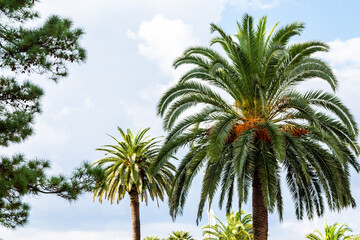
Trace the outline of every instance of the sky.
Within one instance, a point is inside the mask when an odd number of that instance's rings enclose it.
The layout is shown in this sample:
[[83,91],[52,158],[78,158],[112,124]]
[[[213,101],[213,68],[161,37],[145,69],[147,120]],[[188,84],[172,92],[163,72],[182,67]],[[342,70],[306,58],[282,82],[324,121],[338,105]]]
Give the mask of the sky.
[[[119,136],[116,127],[130,128],[135,132],[142,127],[151,127],[150,136],[165,136],[160,118],[156,114],[156,105],[162,93],[177,81],[185,69],[175,70],[170,65],[188,47],[196,45],[208,46],[211,38],[209,23],[217,23],[229,34],[235,33],[236,21],[240,21],[244,13],[249,13],[257,20],[264,15],[268,15],[268,30],[279,20],[281,25],[297,21],[305,22],[306,28],[301,36],[294,38],[293,42],[319,40],[327,42],[331,48],[330,52],[319,56],[331,65],[339,81],[339,89],[336,93],[351,110],[358,122],[360,122],[360,44],[359,14],[360,2],[356,0],[310,0],[126,0],[64,0],[60,1],[42,0],[36,7],[43,18],[53,14],[71,18],[75,27],[82,27],[86,32],[80,43],[87,49],[88,57],[86,63],[69,65],[70,75],[57,83],[35,76],[30,78],[44,88],[43,113],[36,117],[35,134],[23,143],[13,145],[1,151],[4,156],[22,152],[28,158],[49,159],[52,163],[52,169],[49,173],[69,173],[84,161],[92,162],[102,157],[103,153],[94,150],[100,146],[114,143],[107,135]],[[32,196],[25,199],[32,207],[28,225],[11,231],[0,226],[0,238],[7,240],[59,240],[67,239],[88,240],[103,239],[126,240],[131,239],[131,217],[128,197],[118,204],[92,202],[92,194],[84,194],[78,201],[70,203],[55,196]],[[201,186],[201,176],[197,176],[191,189],[183,215],[174,222],[169,218],[167,203],[161,203],[159,209],[155,203],[141,204],[141,218],[142,236],[155,235],[167,237],[170,232],[176,230],[188,230],[197,239],[201,239],[202,233],[201,227],[207,223],[206,212],[201,223],[196,225],[196,212]],[[284,188],[285,217],[281,223],[276,213],[269,215],[269,240],[304,239],[304,235],[316,229],[322,229],[326,218],[329,224],[334,222],[347,223],[355,233],[360,233],[360,208],[344,210],[340,213],[326,211],[324,217],[311,220],[298,221],[295,216],[293,203],[289,194]],[[360,175],[352,172],[351,182],[353,195],[360,205]],[[299,87],[330,90],[321,82],[314,80]],[[213,205],[214,214],[224,221],[225,213]],[[245,204],[244,209],[249,213],[252,207]]]

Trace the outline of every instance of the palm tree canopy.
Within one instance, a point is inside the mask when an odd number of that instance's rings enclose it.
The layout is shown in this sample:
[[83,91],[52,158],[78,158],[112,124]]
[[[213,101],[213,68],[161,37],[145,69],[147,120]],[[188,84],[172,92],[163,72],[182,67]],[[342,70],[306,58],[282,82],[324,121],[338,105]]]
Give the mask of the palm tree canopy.
[[360,234],[358,235],[354,235],[350,236],[347,238],[345,239],[348,240],[360,240]]
[[[350,165],[358,172],[360,167],[356,157],[359,151],[357,143],[358,128],[353,116],[345,105],[333,93],[320,90],[297,91],[294,87],[302,82],[316,78],[322,80],[336,90],[338,82],[331,69],[324,61],[313,56],[314,53],[329,51],[327,43],[316,41],[289,44],[291,37],[298,35],[304,30],[304,24],[298,21],[277,29],[277,23],[267,34],[266,27],[266,17],[261,18],[255,27],[252,16],[246,15],[238,25],[237,33],[233,36],[228,35],[217,25],[211,23],[211,31],[219,34],[212,39],[210,47],[197,46],[189,48],[174,63],[175,68],[190,64],[192,68],[183,75],[175,86],[171,87],[163,96],[158,104],[158,114],[163,117],[163,126],[169,132],[165,144],[160,153],[152,170],[156,172],[180,147],[189,146],[189,150],[179,165],[171,192],[170,211],[173,218],[181,214],[194,176],[204,167],[205,174],[203,179],[201,197],[198,209],[198,221],[201,217],[205,203],[209,198],[211,203],[216,191],[220,188],[220,208],[226,201],[226,211],[230,211],[234,194],[238,195],[240,210],[242,203],[247,201],[255,170],[260,176],[264,199],[267,209],[271,212],[277,209],[281,219],[283,206],[280,173],[281,169],[285,170],[287,184],[295,204],[295,211],[298,218],[302,219],[305,212],[310,219],[316,214],[321,216],[324,211],[324,195],[331,211],[355,206],[355,199],[351,196],[349,174]],[[213,49],[211,45],[220,45],[225,57]]]
[[190,234],[190,232],[184,231],[173,231],[170,235],[168,239],[169,240],[194,240],[194,239]]
[[161,240],[161,238],[157,236],[148,236],[143,239],[144,240]]
[[247,213],[244,217],[240,217],[245,214],[245,210],[240,211],[235,213],[232,212],[227,214],[226,219],[227,217],[227,224],[223,223],[216,217],[215,217],[218,223],[214,225],[207,225],[203,227],[204,230],[203,235],[211,238],[205,237],[205,239],[216,240],[252,240],[253,236],[252,215]]
[[352,236],[346,236],[347,231],[348,232],[352,232],[352,231],[347,225],[343,224],[335,223],[332,225],[327,225],[327,223],[325,223],[325,235],[322,234],[319,230],[315,230],[314,233],[309,234],[305,236],[306,239],[313,240],[348,240],[353,239]]
[[94,194],[94,201],[97,197],[101,203],[103,196],[112,203],[116,199],[117,203],[124,198],[125,194],[136,190],[141,200],[147,202],[149,196],[153,201],[154,198],[164,200],[164,194],[168,192],[173,178],[173,172],[175,168],[172,164],[168,162],[155,174],[150,174],[150,169],[159,151],[159,141],[155,138],[144,137],[149,130],[149,128],[141,130],[134,136],[129,128],[126,133],[118,126],[118,130],[122,137],[122,141],[117,140],[114,136],[109,136],[116,141],[116,145],[106,145],[102,148],[96,149],[105,152],[105,157],[94,162],[93,165],[97,165],[105,168],[105,182],[98,184]]

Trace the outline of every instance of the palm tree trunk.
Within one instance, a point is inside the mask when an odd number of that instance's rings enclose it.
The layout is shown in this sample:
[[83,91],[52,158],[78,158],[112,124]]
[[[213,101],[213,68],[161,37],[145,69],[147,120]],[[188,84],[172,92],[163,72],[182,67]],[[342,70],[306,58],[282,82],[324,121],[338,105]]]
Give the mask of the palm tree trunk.
[[254,240],[267,240],[268,234],[268,213],[266,205],[265,206],[263,191],[259,173],[258,169],[256,168],[254,172],[253,180],[252,184],[253,192],[252,200],[253,216],[253,228]]
[[137,191],[135,190],[133,190],[129,193],[130,197],[130,203],[132,218],[132,226],[133,236],[133,240],[139,240],[141,239],[140,232],[140,223],[139,204],[139,195]]

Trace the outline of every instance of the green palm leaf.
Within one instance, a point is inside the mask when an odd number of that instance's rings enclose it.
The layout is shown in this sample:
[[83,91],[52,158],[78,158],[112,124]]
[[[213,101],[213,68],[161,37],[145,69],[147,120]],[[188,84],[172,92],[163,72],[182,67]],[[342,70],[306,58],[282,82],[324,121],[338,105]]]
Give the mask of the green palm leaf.
[[356,236],[347,236],[346,232],[352,232],[352,231],[347,225],[343,224],[335,223],[331,225],[327,225],[326,221],[325,224],[325,234],[323,235],[319,230],[315,230],[314,233],[308,234],[304,237],[307,239],[314,240],[343,240],[356,239]]
[[234,213],[232,212],[226,215],[227,223],[222,223],[216,216],[217,223],[214,225],[207,225],[203,227],[203,233],[204,239],[219,240],[253,240],[252,222],[252,218],[251,214],[245,214],[245,211],[241,210],[242,211]]

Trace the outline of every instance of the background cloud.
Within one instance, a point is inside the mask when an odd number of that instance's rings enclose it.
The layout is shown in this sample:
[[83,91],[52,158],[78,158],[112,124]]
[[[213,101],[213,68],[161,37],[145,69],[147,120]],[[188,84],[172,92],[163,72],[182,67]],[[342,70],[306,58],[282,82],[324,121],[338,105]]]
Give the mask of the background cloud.
[[161,71],[171,76],[173,72],[172,64],[175,59],[182,54],[183,51],[190,46],[198,44],[199,40],[195,35],[192,26],[183,22],[182,20],[178,19],[171,20],[166,18],[162,15],[158,14],[151,20],[142,22],[136,35],[140,42],[138,46],[139,53],[149,59],[156,62],[161,67]]
[[328,43],[330,47],[331,51],[328,53],[324,54],[324,58],[328,60],[330,64],[336,67],[343,67],[348,68],[350,67],[358,70],[360,66],[360,38],[351,38],[353,39],[343,40],[337,39]]

